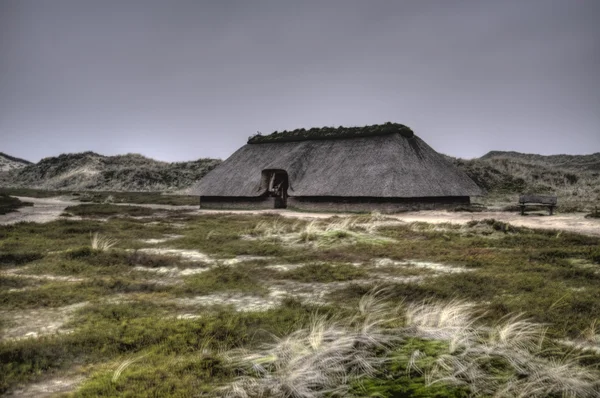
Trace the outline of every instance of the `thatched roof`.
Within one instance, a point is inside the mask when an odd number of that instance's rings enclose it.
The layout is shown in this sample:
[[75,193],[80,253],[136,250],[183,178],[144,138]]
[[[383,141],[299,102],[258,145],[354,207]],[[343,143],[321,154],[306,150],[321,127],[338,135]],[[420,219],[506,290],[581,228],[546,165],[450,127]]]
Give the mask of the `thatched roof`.
[[477,196],[482,194],[481,190],[467,175],[460,171],[418,137],[413,135],[409,138],[399,133],[354,138],[310,139],[301,141],[246,144],[208,174],[190,192],[201,196],[244,197],[256,197],[265,193],[265,187],[261,187],[262,170],[282,169],[288,172],[290,186],[288,190],[290,196],[398,197],[403,198],[456,196]]

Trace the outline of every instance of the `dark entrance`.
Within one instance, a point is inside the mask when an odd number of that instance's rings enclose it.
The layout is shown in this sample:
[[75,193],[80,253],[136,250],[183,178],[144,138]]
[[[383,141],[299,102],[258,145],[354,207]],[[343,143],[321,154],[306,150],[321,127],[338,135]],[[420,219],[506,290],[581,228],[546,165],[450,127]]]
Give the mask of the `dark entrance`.
[[274,203],[274,208],[287,208],[287,193],[289,185],[288,175],[285,170],[262,170],[262,179],[263,183],[266,188],[268,196],[275,198]]

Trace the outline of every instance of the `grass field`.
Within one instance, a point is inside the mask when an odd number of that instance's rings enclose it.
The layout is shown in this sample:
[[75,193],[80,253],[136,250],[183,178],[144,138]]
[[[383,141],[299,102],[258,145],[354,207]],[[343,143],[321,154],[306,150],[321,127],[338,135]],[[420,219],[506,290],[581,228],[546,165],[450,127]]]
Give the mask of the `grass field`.
[[403,223],[374,214],[312,221],[268,215],[192,215],[182,212],[88,203],[65,210],[84,219],[63,219],[45,224],[23,223],[0,227],[0,394],[60,381],[69,386],[64,396],[141,396],[322,397],[349,396],[421,397],[514,396],[554,397],[571,396],[594,397],[600,393],[600,252],[600,239],[566,232],[518,228],[493,220],[475,221],[467,225]]

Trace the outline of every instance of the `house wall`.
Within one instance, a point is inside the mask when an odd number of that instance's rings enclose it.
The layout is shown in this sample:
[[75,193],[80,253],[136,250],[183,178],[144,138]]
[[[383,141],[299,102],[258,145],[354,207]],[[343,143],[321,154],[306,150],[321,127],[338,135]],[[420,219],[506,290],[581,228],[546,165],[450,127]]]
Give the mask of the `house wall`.
[[224,209],[235,210],[274,209],[275,205],[275,198],[273,197],[245,198],[247,197],[200,197],[200,209]]
[[[450,209],[462,205],[470,205],[470,199],[467,195],[463,197],[408,198],[347,198],[325,197],[288,197],[287,202],[287,208],[307,211],[342,212],[368,212],[376,210],[385,213],[389,213],[416,210]],[[219,197],[202,197],[200,208],[213,209],[273,209],[275,198],[269,197],[251,198]]]
[[302,197],[288,198],[288,208],[302,210],[327,211],[358,212],[368,212],[376,210],[385,213],[422,210],[448,209],[454,208],[460,205],[470,205],[470,199],[467,195],[466,197],[413,198],[320,198]]

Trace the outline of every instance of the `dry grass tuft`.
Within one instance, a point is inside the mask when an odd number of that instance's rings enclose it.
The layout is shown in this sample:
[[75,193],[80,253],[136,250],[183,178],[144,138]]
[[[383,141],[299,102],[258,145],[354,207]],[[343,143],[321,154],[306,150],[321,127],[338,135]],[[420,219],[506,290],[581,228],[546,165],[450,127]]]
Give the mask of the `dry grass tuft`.
[[387,301],[385,291],[379,290],[366,295],[360,300],[357,312],[346,322],[314,316],[308,326],[274,342],[258,353],[239,351],[232,355],[232,361],[244,374],[225,389],[226,396],[238,398],[275,397],[292,397],[305,398],[333,396],[351,396],[351,386],[362,379],[377,375],[388,361],[400,360],[392,354],[409,338],[449,342],[448,347],[431,359],[422,351],[416,350],[404,360],[406,369],[425,375],[428,384],[463,385],[475,396],[512,397],[596,397],[600,391],[597,372],[578,364],[578,358],[571,357],[558,360],[542,355],[541,345],[545,335],[544,327],[517,316],[510,316],[489,327],[480,326],[472,304],[455,300],[448,303],[429,302],[392,307]]
[[226,388],[226,396],[238,398],[249,397],[309,397],[346,396],[352,382],[364,377],[372,376],[386,359],[384,355],[376,355],[376,351],[388,350],[395,337],[383,328],[384,318],[388,313],[380,300],[373,295],[362,298],[359,311],[349,324],[335,321],[322,316],[314,315],[307,328],[299,329],[286,337],[277,340],[258,353],[239,351],[232,355],[232,361],[246,373]]
[[273,221],[259,221],[253,229],[248,233],[252,236],[258,236],[266,238],[279,236],[284,235],[293,231],[297,229],[297,225],[290,226],[278,218]]
[[94,250],[103,251],[107,251],[118,243],[118,240],[106,237],[101,236],[100,234],[96,232],[91,237],[91,248]]

